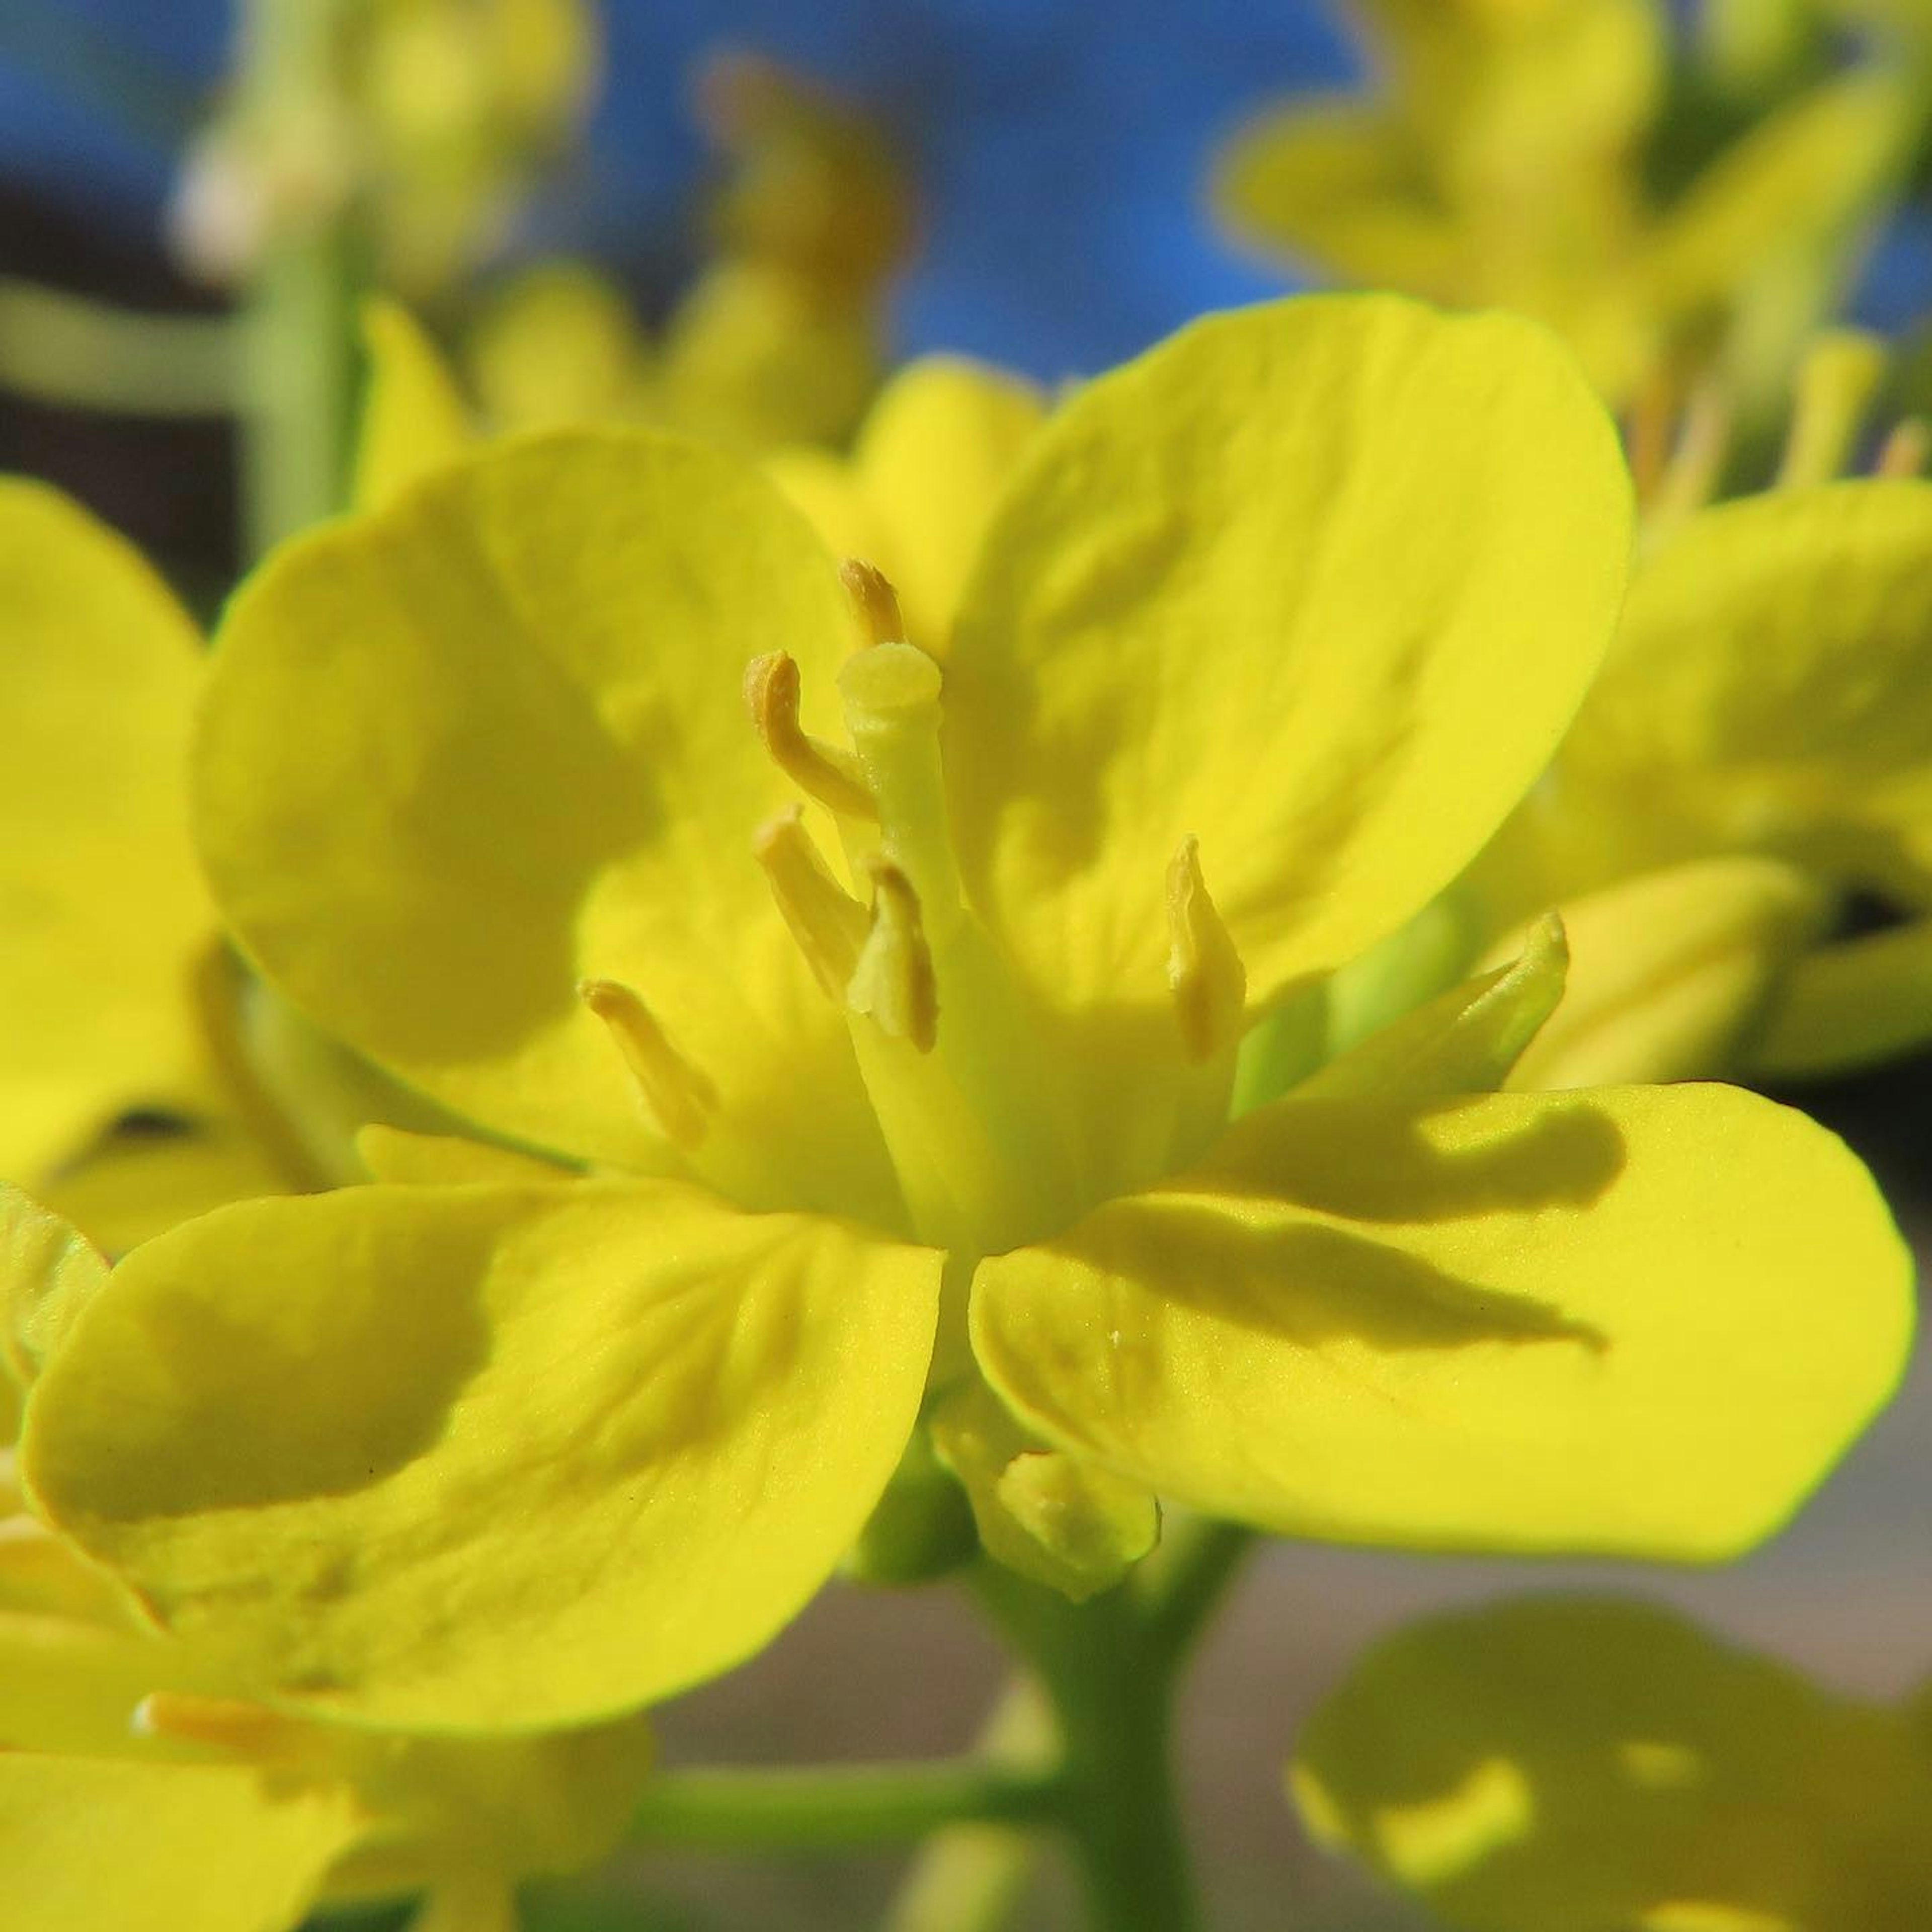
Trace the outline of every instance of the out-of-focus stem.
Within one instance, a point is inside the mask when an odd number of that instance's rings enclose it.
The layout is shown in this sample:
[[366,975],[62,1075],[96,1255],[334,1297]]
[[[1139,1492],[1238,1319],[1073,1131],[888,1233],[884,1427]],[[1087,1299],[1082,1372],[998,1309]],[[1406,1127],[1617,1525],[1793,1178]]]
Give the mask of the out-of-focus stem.
[[[350,406],[355,373],[350,240],[346,209],[314,215],[293,232],[268,238],[245,296],[243,317],[243,477],[248,548],[252,556],[340,508],[346,476]],[[332,91],[341,24],[356,0],[244,0],[242,86],[247,98],[268,125],[284,116],[297,117]]]
[[[976,1823],[951,1826],[922,1848],[882,1922],[880,1932],[994,1932],[1007,1923],[1032,1875],[1042,1844],[1039,1832],[1010,1826]],[[1052,1763],[1057,1736],[1049,1706],[1037,1685],[1023,1677],[1006,1688],[980,1732],[975,1754],[987,1762],[1022,1771],[1041,1769]]]

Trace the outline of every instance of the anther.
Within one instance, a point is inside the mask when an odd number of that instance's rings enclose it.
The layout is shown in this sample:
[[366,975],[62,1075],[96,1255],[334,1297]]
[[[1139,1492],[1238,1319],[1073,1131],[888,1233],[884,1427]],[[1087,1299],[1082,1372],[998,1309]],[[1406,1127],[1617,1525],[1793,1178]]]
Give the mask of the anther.
[[298,1723],[262,1706],[248,1701],[173,1691],[155,1691],[140,1701],[129,1716],[129,1729],[133,1736],[213,1747],[254,1759],[286,1759],[298,1754],[309,1737]]
[[716,1090],[707,1078],[678,1052],[638,995],[620,982],[592,978],[579,982],[578,996],[609,1030],[634,1082],[645,1109],[664,1137],[685,1150],[694,1148],[704,1139],[718,1102]]
[[1191,835],[1184,839],[1168,865],[1166,883],[1166,902],[1170,944],[1167,974],[1185,1052],[1195,1061],[1205,1061],[1235,1041],[1239,1034],[1245,1005],[1246,976],[1238,952],[1208,890],[1200,866],[1197,839]]
[[931,953],[925,938],[920,900],[910,883],[897,867],[880,861],[871,867],[874,891],[870,926],[845,993],[846,1002],[853,1011],[868,1015],[888,1035],[906,1040],[921,1053],[930,1052],[936,1040],[938,1012],[937,989]]
[[841,565],[839,575],[866,632],[868,642],[873,645],[904,641],[908,635],[897,596],[891,583],[874,566],[854,557]]
[[800,680],[797,663],[787,654],[778,651],[754,658],[746,669],[744,686],[746,703],[761,740],[774,762],[810,796],[845,817],[874,820],[878,813],[872,794],[852,754],[806,735],[799,722]]
[[754,854],[765,874],[778,910],[822,990],[842,1004],[867,935],[868,916],[865,908],[839,886],[803,825],[801,808],[794,806],[760,827],[754,837]]
[[1886,370],[1886,350],[1880,339],[1865,332],[1839,328],[1823,332],[1810,347],[1799,368],[1793,400],[1792,422],[1776,482],[1780,488],[1828,482],[1840,473],[1856,442]]
[[1874,475],[1886,478],[1911,478],[1921,476],[1932,452],[1932,428],[1923,417],[1903,418],[1890,430],[1881,446],[1874,465]]

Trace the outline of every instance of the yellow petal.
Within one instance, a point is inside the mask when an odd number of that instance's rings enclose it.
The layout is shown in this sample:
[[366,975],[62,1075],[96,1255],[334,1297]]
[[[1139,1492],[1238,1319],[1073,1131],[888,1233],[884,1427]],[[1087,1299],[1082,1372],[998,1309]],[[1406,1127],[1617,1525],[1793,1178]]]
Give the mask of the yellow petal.
[[1802,873],[1776,860],[1742,856],[1706,860],[1646,873],[1567,904],[1563,916],[1570,939],[1570,974],[1561,1004],[1517,1062],[1509,1084],[1522,1090],[1712,1078],[1733,1071],[1786,970],[1828,913],[1816,886]]
[[940,1258],[815,1216],[745,1216],[685,1186],[585,1182],[553,1187],[376,1187],[233,1207],[163,1237],[124,1262],[36,1387],[22,1454],[28,1480],[56,1522],[125,1574],[177,1634],[231,1642],[247,1653],[253,1689],[362,1720],[454,1730],[566,1724],[632,1708],[734,1664],[778,1629],[829,1574],[886,1484],[916,1414],[935,1324]]
[[560,261],[539,265],[519,274],[494,297],[468,335],[466,359],[488,422],[500,432],[611,423],[637,418],[645,404],[649,376],[647,344],[623,296],[605,278],[580,262]]
[[474,1141],[407,1132],[376,1123],[363,1128],[356,1136],[356,1152],[374,1179],[399,1184],[428,1185],[555,1182],[570,1178],[570,1171],[512,1149]]
[[1894,928],[1819,949],[1792,962],[1783,978],[1762,1032],[1750,1046],[1748,1062],[1756,1076],[1768,1078],[1811,1077],[1868,1065],[1919,1048],[1932,1040],[1932,918],[1922,917]]
[[464,453],[477,440],[469,412],[452,372],[428,334],[409,311],[399,303],[377,298],[367,304],[362,322],[368,367],[359,426],[352,499],[358,510],[384,508],[416,480]]
[[662,1162],[667,1137],[650,1127],[618,1046],[578,997],[581,980],[622,982],[716,1104],[700,1168],[760,1202],[837,1206],[890,1216],[892,1190],[838,1014],[815,986],[749,854],[754,831],[795,796],[758,742],[740,694],[747,660],[781,647],[801,665],[808,727],[824,732],[838,716],[834,674],[854,634],[844,592],[808,528],[762,478],[695,445],[640,431],[528,440],[443,470],[386,514],[328,530],[282,552],[238,598],[223,632],[200,736],[196,803],[204,855],[225,913],[268,976],[326,1028],[445,1103],[513,1138],[620,1164]]
[[1314,1835],[1422,1898],[1446,1923],[1480,1932],[1549,1932],[1551,1927],[1642,1927],[1647,1932],[1915,1932],[1932,1891],[1932,1846],[1923,1826],[1932,1802],[1932,1760],[1894,1714],[1831,1696],[1774,1663],[1724,1646],[1666,1612],[1630,1602],[1529,1599],[1428,1620],[1378,1645],[1312,1718],[1300,1739],[1290,1786]]
[[0,1863],[4,1863],[8,1918],[20,1927],[75,1932],[118,1932],[138,1925],[193,1928],[193,1932],[284,1932],[301,1921],[335,1851],[352,1835],[356,1822],[345,1794],[334,1787],[278,1784],[262,1772],[224,1766],[150,1766],[88,1759],[0,1754]]
[[1564,998],[1569,952],[1562,923],[1552,916],[1520,937],[1519,958],[1436,997],[1314,1073],[1294,1090],[1298,1099],[1381,1096],[1428,1099],[1500,1088]]
[[1155,1004],[1165,1000],[1164,877],[1170,857],[1190,836],[1258,1004],[1304,974],[1334,966],[1401,924],[1466,862],[1547,760],[1604,649],[1618,604],[1628,534],[1628,484],[1609,423],[1565,356],[1534,326],[1498,315],[1450,320],[1394,297],[1312,298],[1210,317],[1076,396],[1042,431],[996,516],[957,626],[946,688],[946,773],[968,886],[1039,979],[1060,1000]]
[[1781,491],[1721,505],[1688,520],[1638,573],[1616,646],[1564,752],[1562,770],[1585,806],[1634,820],[1664,856],[1690,842],[1754,847],[1816,862],[1827,872],[1858,866],[1882,874],[1892,833],[1932,821],[1932,713],[1922,700],[1932,676],[1932,483],[1882,478]]
[[1892,1388],[1911,1329],[1910,1262],[1870,1178],[1838,1140],[1797,1114],[1735,1089],[1607,1089],[1570,1096],[1492,1096],[1430,1106],[1288,1099],[1240,1123],[1197,1172],[1101,1209],[1058,1240],[982,1262],[973,1292],[974,1346],[995,1388],[1035,1427],[1204,1511],[1282,1532],[1370,1542],[1722,1557],[1778,1527]]
[[190,715],[202,673],[197,633],[159,579],[121,538],[52,490],[34,483],[0,480],[0,653],[8,707],[8,754],[0,760],[0,1174],[30,1182],[130,1106],[166,1101],[199,1076],[199,1048],[189,992],[194,963],[208,942],[212,922],[187,836],[184,764]]
[[4,1298],[4,1320],[0,1320],[0,1358],[19,1387],[28,1388],[82,1308],[104,1286],[108,1278],[107,1263],[98,1251],[64,1220],[10,1186],[0,1184],[0,1298]]
[[963,588],[994,508],[1011,473],[1046,417],[1044,400],[1034,386],[1002,371],[962,358],[934,356],[908,364],[883,388],[862,424],[852,460],[884,536],[879,554],[857,550],[884,570],[897,590],[911,640],[943,656]]
[[1767,116],[1708,167],[1670,211],[1655,241],[1649,273],[1659,301],[1679,310],[1735,299],[1740,286],[1771,264],[1845,246],[1871,214],[1876,199],[1900,165],[1914,110],[1909,98],[1893,76],[1867,70],[1824,82]]
[[1431,195],[1404,132],[1386,113],[1348,100],[1317,101],[1268,110],[1238,134],[1217,159],[1213,192],[1216,209],[1237,238],[1274,252],[1279,250],[1355,286],[1393,287],[1448,302],[1472,293],[1469,244],[1443,204]]
[[164,1230],[230,1202],[287,1191],[289,1174],[238,1121],[230,1119],[193,1124],[177,1132],[155,1132],[139,1127],[111,1134],[39,1190],[46,1204],[109,1256],[121,1255]]
[[875,504],[853,464],[845,456],[802,443],[768,452],[760,461],[764,470],[810,521],[832,555],[870,560],[892,576],[894,560],[890,555],[890,538]]
[[608,1852],[625,1834],[652,1762],[652,1737],[646,1720],[634,1717],[614,1723],[529,1736],[437,1738],[337,1731],[321,1732],[355,1784],[359,1802],[380,1824],[332,1874],[332,1894],[356,1895],[413,1890],[427,1882],[438,1889],[464,1889],[456,1880],[466,1877],[485,1898],[509,1876],[572,1871],[590,1864]]

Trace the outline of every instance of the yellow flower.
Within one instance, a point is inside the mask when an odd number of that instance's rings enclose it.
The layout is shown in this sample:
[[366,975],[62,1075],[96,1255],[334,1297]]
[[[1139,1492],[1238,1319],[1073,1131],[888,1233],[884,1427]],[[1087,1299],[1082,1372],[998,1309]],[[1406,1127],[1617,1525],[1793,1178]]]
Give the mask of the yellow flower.
[[[1832,474],[1858,424],[1856,410],[1800,412],[1783,488],[1698,509],[1660,525],[1634,578],[1618,639],[1547,779],[1476,872],[1475,891],[1505,914],[1564,904],[1578,968],[1572,1040],[1558,1024],[1530,1051],[1519,1076],[1556,1084],[1600,1076],[1677,1078],[1741,1066],[1766,1075],[1811,1074],[1882,1058],[1932,1039],[1932,484],[1910,475],[1838,478]],[[1894,908],[1894,922],[1860,937],[1837,938],[1845,908],[1859,895]],[[1826,371],[1863,352],[1877,374],[1870,346],[1839,339],[1822,345],[1814,363]]]
[[[10,752],[0,766],[0,1174],[54,1192],[104,1240],[118,1246],[205,1205],[287,1184],[285,1176],[238,1120],[212,1055],[202,1015],[220,994],[218,925],[188,838],[185,780],[188,736],[203,659],[196,630],[158,578],[122,540],[50,488],[12,479],[0,483],[0,578],[7,609],[0,648],[9,700]],[[141,1110],[176,1116],[193,1131],[169,1139],[110,1136],[122,1117]]]
[[[620,1834],[650,1760],[649,1738],[638,1720],[559,1736],[459,1742],[371,1731],[334,1731],[237,1696],[233,1671],[218,1645],[158,1635],[111,1578],[34,1516],[14,1480],[10,1452],[0,1448],[0,1840],[11,1921],[20,1926],[117,1932],[136,1924],[190,1927],[199,1932],[255,1932],[295,1925],[315,1902],[427,1892],[420,1927],[509,1928],[512,1883],[532,1872],[573,1868],[599,1857]],[[60,1223],[10,1190],[0,1190],[0,1240],[12,1300],[0,1349],[0,1387],[10,1405],[55,1350],[75,1310],[105,1283],[105,1263]]]
[[495,434],[568,425],[651,422],[754,452],[790,444],[838,444],[851,434],[886,367],[885,291],[910,248],[910,196],[896,161],[866,117],[775,65],[744,56],[713,60],[699,88],[710,130],[728,171],[713,225],[715,252],[655,337],[644,327],[619,290],[585,262],[557,260],[526,269],[495,292],[460,344],[460,382],[406,314],[375,304],[365,320],[371,374],[358,469],[358,501],[370,506],[472,438],[466,388],[476,397],[475,425]]
[[316,12],[324,41],[301,80],[272,62],[259,62],[191,150],[170,216],[176,242],[191,263],[214,279],[231,280],[251,273],[280,244],[352,210],[368,225],[385,282],[427,295],[452,282],[498,242],[538,167],[566,142],[586,111],[599,78],[602,52],[597,11],[584,0],[355,0]]
[[1309,1722],[1298,1747],[1290,1786],[1312,1835],[1421,1898],[1445,1924],[1474,1932],[1546,1932],[1552,1926],[1631,1927],[1648,1932],[1917,1932],[1932,1891],[1932,1733],[1922,1700],[1891,1709],[1832,1696],[1774,1663],[1725,1646],[1670,1614],[1632,1603],[1527,1599],[1433,1618],[1400,1632],[1374,1649]]
[[[1022,378],[962,357],[936,355],[914,358],[886,380],[863,418],[849,454],[806,443],[782,444],[764,457],[764,467],[807,514],[835,552],[874,559],[896,586],[914,641],[944,640],[993,507],[1011,471],[1046,418],[1044,398]],[[363,320],[370,373],[359,431],[355,497],[359,508],[381,508],[424,476],[478,446],[483,434],[454,373],[412,316],[395,304],[370,304]],[[526,290],[530,301],[550,313],[538,329],[543,353],[513,356],[497,380],[521,398],[506,410],[491,408],[492,382],[480,385],[483,424],[547,427],[614,423],[649,412],[626,394],[629,320],[614,294],[593,278],[560,266]]]
[[[228,953],[188,836],[188,745],[206,658],[195,626],[163,583],[123,540],[50,488],[0,480],[0,586],[6,612],[0,647],[10,704],[10,744],[0,785],[0,1176],[28,1186],[115,1252],[206,1208],[356,1171],[337,1119],[416,1116],[241,973]],[[164,1117],[143,1126],[119,1124],[139,1114]],[[302,1126],[288,1104],[299,1093]]]
[[[1150,1492],[1280,1532],[1384,1542],[1723,1556],[1776,1526],[1891,1385],[1909,1325],[1906,1258],[1867,1175],[1832,1137],[1767,1102],[1720,1088],[1488,1095],[1561,975],[1550,937],[1505,981],[1478,984],[1288,1098],[1229,1123],[1239,1054],[1252,1019],[1401,923],[1462,868],[1545,763],[1594,671],[1620,602],[1630,502],[1612,428],[1568,360],[1534,325],[1376,298],[1320,298],[1209,319],[1073,398],[1035,438],[998,505],[940,656],[902,641],[887,587],[856,569],[865,642],[824,548],[767,481],[704,447],[640,433],[529,440],[437,472],[390,508],[291,547],[236,598],[221,637],[198,747],[199,838],[226,915],[254,959],[296,1003],[440,1102],[586,1176],[493,1149],[380,1135],[370,1150],[387,1184],[226,1209],[138,1250],[82,1312],[34,1394],[25,1432],[28,1478],[55,1522],[128,1575],[170,1626],[236,1645],[266,1693],[367,1721],[460,1728],[578,1720],[649,1700],[742,1658],[799,1607],[866,1522],[931,1389],[989,1536],[1088,1586],[1150,1535]],[[982,1375],[1007,1410],[1004,1453],[972,1400]]]
[[1658,201],[1644,178],[1664,84],[1669,19],[1660,0],[1358,0],[1354,9],[1384,82],[1378,96],[1298,101],[1263,112],[1222,156],[1214,193],[1222,215],[1238,236],[1350,284],[1406,289],[1449,304],[1505,305],[1542,318],[1568,337],[1606,397],[1622,404],[1653,384],[1680,385],[1693,370],[1720,361],[1743,393],[1756,398],[1784,377],[1795,347],[1841,282],[1904,160],[1912,123],[1910,99],[1893,76],[1872,68],[1831,78],[1786,101],[1722,151],[1670,199]]

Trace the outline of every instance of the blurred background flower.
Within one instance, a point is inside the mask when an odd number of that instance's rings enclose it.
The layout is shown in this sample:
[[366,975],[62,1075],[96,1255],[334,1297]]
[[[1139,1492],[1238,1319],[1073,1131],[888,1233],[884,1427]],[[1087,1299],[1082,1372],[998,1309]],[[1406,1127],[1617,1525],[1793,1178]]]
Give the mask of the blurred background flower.
[[[1298,271],[1240,249],[1211,220],[1208,186],[1216,150],[1281,99],[1367,86],[1370,76],[1339,8],[1198,0],[1184,8],[1035,0],[607,0],[584,38],[554,8],[496,7],[512,53],[493,67],[435,4],[394,4],[388,80],[338,104],[387,128],[374,142],[236,106],[232,0],[8,0],[0,9],[0,467],[58,482],[141,543],[203,610],[231,583],[243,549],[227,273],[254,274],[260,222],[301,223],[403,172],[435,191],[391,208],[386,276],[423,303],[482,410],[502,422],[582,412],[731,415],[741,440],[843,438],[887,366],[928,350],[974,355],[1051,385],[1120,361],[1196,314],[1289,286]],[[1230,1932],[1294,1923],[1331,1932],[1422,1923],[1311,1850],[1280,1803],[1280,1772],[1299,1722],[1373,1635],[1426,1608],[1562,1581],[1636,1587],[1853,1694],[1895,1699],[1927,1666],[1922,1606],[1932,1583],[1932,1376],[1923,1370],[1792,1534],[1732,1570],[1684,1576],[1276,1547],[1258,1568],[1206,1653],[1183,1723],[1196,1834],[1214,1923]],[[952,1601],[833,1591],[758,1664],[668,1712],[663,1746],[670,1760],[862,1756],[960,1747],[997,1695],[998,1660]],[[1848,28],[1922,75],[1930,9],[1902,0],[1709,0],[1666,102],[1679,168],[1839,59]],[[639,1851],[598,1886],[538,1897],[533,1926],[850,1926],[881,1907],[899,1862],[883,1856],[750,1862]],[[1932,1226],[1932,1061],[1920,1059],[1804,1096],[1871,1159],[1922,1252]],[[1910,346],[1932,304],[1932,202],[1922,154],[1860,270],[1849,316],[1906,342],[1899,407],[1932,402],[1932,367]],[[842,382],[820,387],[809,418],[748,418],[737,371],[799,341],[804,314]],[[856,253],[799,214],[795,185],[830,170],[868,209]],[[282,203],[266,209],[234,158],[260,141],[279,152]],[[766,61],[799,78],[760,140],[740,138],[773,102]],[[1028,1924],[1065,1923],[1066,1898],[1048,1884]],[[668,402],[680,340],[696,372]],[[785,220],[766,221],[774,167]],[[724,49],[758,57],[720,70]]]

